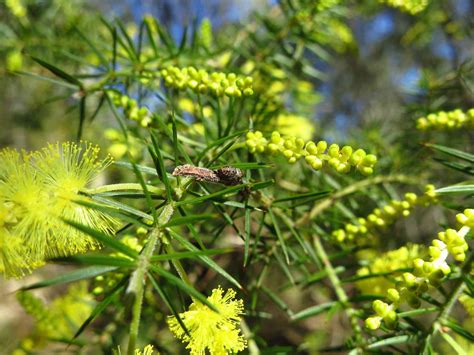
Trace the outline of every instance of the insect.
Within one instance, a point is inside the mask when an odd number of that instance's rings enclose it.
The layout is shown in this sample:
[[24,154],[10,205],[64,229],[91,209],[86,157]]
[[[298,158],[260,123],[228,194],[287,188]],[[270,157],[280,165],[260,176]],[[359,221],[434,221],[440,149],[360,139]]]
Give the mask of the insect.
[[176,167],[173,172],[173,176],[186,176],[195,178],[198,181],[203,181],[213,183],[219,183],[228,186],[232,186],[237,185],[242,183],[243,173],[240,169],[230,166],[226,166],[215,170],[199,167],[194,166],[189,164],[185,164]]

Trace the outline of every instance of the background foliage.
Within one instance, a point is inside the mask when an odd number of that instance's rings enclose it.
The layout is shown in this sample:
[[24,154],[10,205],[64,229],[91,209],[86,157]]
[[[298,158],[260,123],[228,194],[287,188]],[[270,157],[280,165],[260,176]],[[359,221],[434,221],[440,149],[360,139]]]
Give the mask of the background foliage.
[[[319,1],[291,0],[252,3],[235,1],[147,2],[132,1],[112,2],[11,0],[0,4],[1,118],[0,145],[35,150],[50,142],[81,138],[98,144],[118,161],[104,172],[98,185],[131,183],[134,188],[91,188],[82,192],[122,222],[115,239],[138,251],[150,242],[150,236],[157,231],[154,265],[146,279],[137,347],[152,343],[162,353],[185,351],[167,329],[166,316],[186,310],[192,298],[207,296],[216,286],[233,287],[244,302],[245,314],[242,326],[250,352],[291,353],[348,352],[352,349],[416,353],[467,351],[472,347],[472,318],[459,303],[449,309],[450,319],[442,311],[461,282],[466,291],[460,298],[472,313],[472,283],[469,270],[470,251],[463,269],[456,266],[441,288],[425,294],[419,313],[406,313],[396,329],[364,330],[364,319],[372,315],[372,300],[379,299],[402,271],[413,270],[413,262],[442,230],[456,227],[455,214],[472,207],[473,141],[472,125],[460,129],[418,130],[417,119],[438,111],[466,111],[474,107],[472,1],[432,1],[420,11],[391,6],[391,1]],[[1,289],[6,293],[32,283],[36,291],[21,292],[18,298],[25,310],[8,311],[19,302],[11,297],[3,308],[1,340],[5,349],[29,352],[32,347],[45,353],[66,348],[72,353],[110,353],[120,345],[125,350],[133,318],[133,302],[126,293],[129,280],[136,276],[136,264],[110,265],[119,252],[115,243],[99,238],[106,246],[95,258],[70,257],[54,261],[25,279],[4,281]],[[268,138],[274,129],[283,135],[361,148],[379,158],[373,175],[365,177],[356,170],[344,175],[329,167],[317,172],[303,159],[290,165],[283,154],[253,154],[246,141],[247,130],[260,130]],[[427,183],[439,188],[466,182],[467,187],[448,190],[428,206],[410,206],[409,217],[395,216],[388,227],[379,229],[369,238],[345,244],[332,237],[333,232],[412,191],[421,196]],[[253,77],[252,95],[213,94],[212,88],[200,91],[168,81],[172,65]],[[244,170],[246,188],[194,182],[170,176],[175,166],[186,163],[214,168],[230,164]],[[95,267],[87,281],[72,284],[73,291],[63,282]],[[78,329],[86,333],[71,341]],[[173,217],[165,215],[166,208],[173,208]],[[97,232],[88,231],[93,237],[102,238]],[[53,331],[44,324],[58,324]],[[435,325],[444,326],[440,336]],[[11,326],[29,323],[30,328]]]

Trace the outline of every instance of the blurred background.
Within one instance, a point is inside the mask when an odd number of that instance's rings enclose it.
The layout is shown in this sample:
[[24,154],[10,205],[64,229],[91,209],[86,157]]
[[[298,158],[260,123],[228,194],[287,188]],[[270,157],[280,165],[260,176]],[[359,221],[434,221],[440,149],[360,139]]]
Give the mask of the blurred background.
[[[423,11],[414,15],[375,0],[335,1],[339,6],[325,18],[305,19],[312,45],[305,45],[301,61],[286,66],[284,50],[269,49],[270,62],[305,79],[300,88],[300,100],[291,99],[283,100],[282,105],[289,111],[296,111],[310,120],[317,136],[332,141],[344,141],[377,153],[384,161],[384,154],[392,154],[387,163],[392,171],[422,168],[425,153],[419,149],[412,133],[415,119],[432,111],[474,107],[474,29],[474,0],[434,1]],[[143,17],[154,16],[178,44],[186,29],[197,29],[205,19],[211,22],[217,54],[222,55],[242,35],[255,45],[245,49],[255,56],[273,40],[272,24],[281,25],[287,1],[241,0],[123,0],[119,1],[55,0],[1,0],[0,6],[0,147],[37,149],[49,142],[75,139],[77,133],[80,95],[54,82],[54,77],[31,59],[36,57],[52,63],[69,73],[92,74],[98,58],[83,39],[84,32],[92,42],[104,41],[107,28],[102,20],[120,20],[131,37],[136,38]],[[21,285],[40,279],[53,270],[53,265],[22,281],[0,281],[0,351],[2,355],[2,344],[12,344],[28,332],[28,318],[11,293]],[[95,114],[93,106],[87,112],[95,119],[85,122],[83,137],[106,148],[112,143],[103,133],[106,128],[116,125],[113,115],[106,108]],[[455,133],[449,133],[437,142],[451,143],[467,151],[472,150],[474,139],[471,133],[459,138]],[[286,342],[297,343],[301,340],[296,326],[288,330]],[[279,331],[267,333],[267,342],[278,344]],[[50,76],[52,81],[42,80],[37,76]],[[236,59],[234,66],[245,63]],[[45,290],[42,297],[52,297]],[[432,231],[428,227],[423,234],[427,235]]]

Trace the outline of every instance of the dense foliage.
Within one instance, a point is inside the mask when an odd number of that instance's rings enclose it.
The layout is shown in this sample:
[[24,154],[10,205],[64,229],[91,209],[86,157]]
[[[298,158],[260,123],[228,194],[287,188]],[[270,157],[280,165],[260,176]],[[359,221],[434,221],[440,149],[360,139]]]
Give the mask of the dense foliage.
[[[244,24],[225,23],[216,31],[208,18],[188,24],[179,35],[148,14],[136,25],[94,16],[80,17],[64,2],[6,0],[0,30],[10,38],[0,52],[6,68],[3,83],[19,93],[25,122],[35,126],[26,151],[13,134],[1,138],[12,147],[0,150],[0,270],[9,282],[19,282],[17,301],[30,316],[30,332],[5,341],[5,348],[17,355],[44,352],[149,354],[188,352],[192,354],[259,353],[469,353],[473,348],[472,322],[474,298],[472,238],[474,226],[474,158],[472,154],[474,119],[474,64],[468,54],[473,48],[469,1],[397,1],[283,0],[254,13]],[[46,101],[72,112],[65,119],[47,120]],[[12,121],[18,109],[5,114],[13,133],[22,123]],[[41,290],[54,290],[54,300],[45,303]],[[434,43],[440,40],[452,52],[440,54]],[[391,22],[390,36],[383,36],[384,20]],[[30,106],[26,96],[35,94],[41,101]],[[46,123],[54,125],[54,135],[45,135]],[[366,30],[374,18],[382,23]],[[76,141],[53,143],[60,137]],[[52,20],[59,11],[62,21]]]

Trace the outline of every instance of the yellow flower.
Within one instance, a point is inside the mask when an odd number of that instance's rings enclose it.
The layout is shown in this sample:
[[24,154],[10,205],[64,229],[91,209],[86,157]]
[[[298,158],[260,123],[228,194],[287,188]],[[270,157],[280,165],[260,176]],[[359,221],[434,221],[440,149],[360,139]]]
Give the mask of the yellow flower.
[[168,324],[175,336],[184,342],[189,343],[187,347],[193,355],[204,355],[207,349],[210,354],[221,354],[234,353],[242,350],[246,348],[246,342],[238,329],[239,317],[243,312],[243,301],[234,299],[236,294],[234,290],[230,289],[224,294],[224,290],[219,287],[213,290],[211,295],[206,299],[216,307],[219,312],[215,312],[205,305],[195,301],[191,305],[188,311],[181,313],[180,316],[190,335],[186,334],[174,316],[169,317]]
[[415,259],[423,257],[425,253],[423,248],[421,245],[413,244],[407,244],[409,245],[382,254],[369,261],[369,265],[361,268],[357,271],[357,276],[363,276],[373,274],[394,272],[393,274],[362,279],[356,282],[357,287],[363,294],[378,294],[382,295],[386,294],[387,290],[395,286],[395,277],[401,275],[401,271],[395,273],[395,270],[406,268],[411,268]]
[[154,354],[154,350],[153,345],[146,345],[142,351],[139,349],[135,349],[135,355],[152,355]]
[[98,147],[88,144],[65,143],[61,145],[52,144],[38,152],[20,154],[16,150],[7,149],[0,151],[0,244],[8,245],[0,251],[0,270],[8,276],[20,277],[26,272],[43,264],[45,259],[60,256],[64,256],[87,251],[100,246],[96,240],[65,224],[61,219],[68,219],[106,233],[112,232],[113,220],[102,213],[75,203],[75,201],[87,201],[88,198],[79,194],[95,176],[111,162],[110,157],[103,160],[98,159]]
[[277,129],[283,136],[293,136],[301,138],[306,141],[312,139],[315,131],[314,125],[309,119],[305,117],[292,114],[281,114],[277,117],[276,126],[279,128]]

